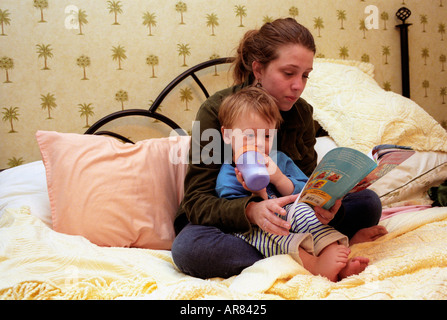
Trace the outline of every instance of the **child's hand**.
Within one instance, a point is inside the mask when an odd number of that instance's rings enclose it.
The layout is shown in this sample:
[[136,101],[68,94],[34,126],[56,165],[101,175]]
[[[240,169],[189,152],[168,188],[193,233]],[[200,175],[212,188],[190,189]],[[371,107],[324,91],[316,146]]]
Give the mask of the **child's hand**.
[[262,197],[264,200],[268,199],[268,194],[267,196],[266,188],[264,188],[258,191],[254,191],[249,189],[246,184],[244,180],[241,172],[235,166],[235,172],[238,182],[242,185],[244,189],[250,192],[255,195]]
[[268,156],[264,154],[267,170],[270,176],[270,181],[276,188],[282,196],[291,195],[294,190],[294,186],[291,180],[280,170],[275,162]]
[[283,175],[281,171],[277,166],[275,162],[267,155],[264,155],[265,159],[265,162],[267,170],[270,176],[270,180],[273,184],[280,179],[281,179],[282,174]]

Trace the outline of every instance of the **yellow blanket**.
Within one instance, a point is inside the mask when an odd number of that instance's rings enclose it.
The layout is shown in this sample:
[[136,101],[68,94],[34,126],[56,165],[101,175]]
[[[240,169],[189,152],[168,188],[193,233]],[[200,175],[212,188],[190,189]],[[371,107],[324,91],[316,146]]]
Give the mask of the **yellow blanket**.
[[352,246],[353,255],[367,256],[372,261],[365,271],[334,284],[323,277],[311,275],[286,254],[265,259],[246,269],[240,275],[225,279],[218,278],[203,280],[184,275],[175,268],[169,251],[160,251],[130,248],[108,248],[95,246],[82,237],[66,235],[54,232],[30,213],[27,207],[19,209],[8,209],[0,220],[0,299],[104,299],[127,298],[160,299],[390,299],[447,299],[447,208],[434,208],[423,211],[402,214],[380,222],[389,229],[389,234],[374,242]]

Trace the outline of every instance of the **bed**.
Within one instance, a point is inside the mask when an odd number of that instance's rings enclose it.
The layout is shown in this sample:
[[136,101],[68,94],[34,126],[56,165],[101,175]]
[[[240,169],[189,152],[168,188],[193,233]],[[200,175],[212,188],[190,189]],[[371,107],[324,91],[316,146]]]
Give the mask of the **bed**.
[[[384,91],[374,80],[374,66],[368,63],[342,60],[316,59],[313,72],[303,96],[314,108],[314,119],[327,135],[318,137],[316,149],[320,157],[336,146],[348,146],[368,154],[377,145],[389,144],[412,147],[411,155],[394,165],[369,187],[379,195],[383,206],[382,223],[390,233],[376,241],[354,245],[351,254],[368,257],[371,263],[362,273],[334,283],[322,277],[311,275],[288,255],[280,255],[262,260],[231,278],[197,279],[181,273],[172,261],[170,247],[174,238],[173,219],[183,195],[183,179],[186,172],[190,137],[177,123],[157,111],[165,96],[189,76],[203,90],[204,98],[209,95],[196,72],[222,64],[228,64],[229,60],[224,58],[202,63],[179,75],[158,96],[149,110],[129,109],[108,115],[90,127],[85,134],[38,131],[36,137],[43,159],[0,172],[0,299],[266,299],[270,300],[307,299],[447,299],[447,207],[435,206],[427,192],[447,181],[447,132],[416,103],[396,93]],[[111,130],[108,124],[128,116],[139,116],[149,120],[147,126],[153,125],[155,120],[166,125],[170,134],[162,137],[133,140],[131,136]]]

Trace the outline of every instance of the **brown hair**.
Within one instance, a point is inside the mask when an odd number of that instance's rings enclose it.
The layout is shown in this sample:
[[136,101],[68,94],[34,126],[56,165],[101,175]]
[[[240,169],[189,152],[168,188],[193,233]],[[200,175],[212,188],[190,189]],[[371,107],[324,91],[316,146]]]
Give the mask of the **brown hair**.
[[276,103],[275,99],[267,93],[264,89],[251,86],[243,89],[225,98],[219,109],[218,118],[221,125],[226,128],[231,128],[236,120],[241,117],[247,112],[254,112],[261,116],[261,118],[270,123],[274,123],[277,129],[283,120]]
[[253,73],[252,66],[253,61],[257,61],[266,66],[278,57],[277,49],[281,46],[289,44],[298,44],[303,46],[311,51],[315,54],[316,48],[313,36],[307,28],[300,24],[294,18],[287,18],[283,19],[279,19],[266,23],[258,30],[251,30],[246,32],[239,44],[236,57],[233,65],[234,69],[233,73],[233,77],[236,84],[242,83]]

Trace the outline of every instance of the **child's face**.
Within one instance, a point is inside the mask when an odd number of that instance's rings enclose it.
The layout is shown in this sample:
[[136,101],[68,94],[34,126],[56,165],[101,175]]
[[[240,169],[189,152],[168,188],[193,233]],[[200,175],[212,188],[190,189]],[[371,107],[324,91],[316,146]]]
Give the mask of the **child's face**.
[[270,153],[273,143],[276,131],[274,122],[268,122],[257,114],[252,112],[244,115],[236,120],[231,128],[226,128],[222,127],[222,133],[226,144],[232,143],[233,155],[242,147],[248,145],[255,145],[259,151],[268,155]]

